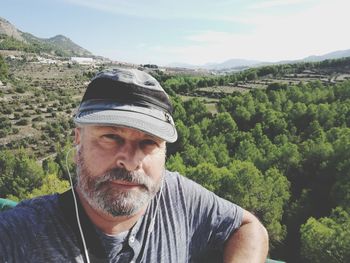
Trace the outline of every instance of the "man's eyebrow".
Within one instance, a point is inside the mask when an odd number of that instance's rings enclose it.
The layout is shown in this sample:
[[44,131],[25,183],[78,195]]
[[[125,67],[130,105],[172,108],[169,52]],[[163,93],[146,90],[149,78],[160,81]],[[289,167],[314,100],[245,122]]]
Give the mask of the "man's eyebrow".
[[[115,132],[119,132],[123,133],[123,127],[115,126],[97,126],[97,129],[102,130],[111,130]],[[142,131],[138,131],[143,134],[143,138],[146,139],[150,139],[159,142],[163,142],[164,140],[155,136]]]
[[121,131],[121,128],[120,127],[112,126],[95,126],[95,129],[100,131],[101,130],[110,130],[117,131]]

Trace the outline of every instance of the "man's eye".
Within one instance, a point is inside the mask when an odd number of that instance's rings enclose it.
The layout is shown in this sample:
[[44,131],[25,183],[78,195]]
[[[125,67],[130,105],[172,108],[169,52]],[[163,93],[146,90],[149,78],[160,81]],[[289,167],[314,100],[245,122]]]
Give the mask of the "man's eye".
[[144,147],[147,146],[156,146],[158,145],[156,141],[149,139],[145,139],[147,140],[142,140],[140,143],[140,145]]
[[103,135],[103,138],[107,140],[114,141],[119,143],[122,142],[122,138],[119,136],[115,134],[107,134]]

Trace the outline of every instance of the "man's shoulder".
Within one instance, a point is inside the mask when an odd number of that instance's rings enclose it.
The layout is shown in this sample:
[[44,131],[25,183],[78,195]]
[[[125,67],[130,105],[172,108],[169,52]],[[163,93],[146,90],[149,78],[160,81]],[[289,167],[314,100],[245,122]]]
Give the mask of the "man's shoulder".
[[170,195],[177,198],[183,198],[187,200],[188,201],[192,199],[196,200],[200,197],[205,197],[208,195],[212,195],[213,193],[209,191],[202,186],[197,183],[189,178],[178,173],[179,172],[174,172],[166,171],[164,179],[165,183],[164,184],[165,192],[166,192]]
[[183,188],[188,188],[192,189],[193,187],[201,190],[204,188],[203,187],[194,181],[187,177],[177,172],[174,172],[166,170],[165,173],[165,181],[166,185],[178,188],[178,187]]
[[186,185],[187,181],[189,181],[189,179],[182,175],[177,172],[174,172],[166,170],[165,173],[164,179],[165,185],[169,190],[179,189],[180,188],[184,188]]
[[10,209],[0,213],[0,226],[11,222],[11,225],[14,225],[14,223],[23,224],[32,222],[36,222],[40,219],[42,219],[38,221],[45,221],[47,217],[49,217],[56,213],[58,206],[58,194],[48,195],[22,201],[14,207]]
[[169,171],[170,170],[165,170],[165,174],[164,177],[165,181],[169,181],[176,180],[181,177],[183,176],[181,175],[177,172]]
[[30,199],[24,200],[19,203],[13,208],[14,210],[18,209],[31,210],[35,211],[36,210],[48,209],[48,208],[56,206],[58,203],[58,194],[53,194],[51,195],[46,195],[37,197]]

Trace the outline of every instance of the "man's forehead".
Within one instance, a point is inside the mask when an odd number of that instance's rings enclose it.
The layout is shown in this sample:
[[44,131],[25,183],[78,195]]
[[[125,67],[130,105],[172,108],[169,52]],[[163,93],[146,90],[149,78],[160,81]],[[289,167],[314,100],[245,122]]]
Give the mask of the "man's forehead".
[[87,126],[83,126],[80,128],[87,128],[87,131],[94,132],[113,132],[123,134],[128,134],[134,136],[146,138],[150,138],[154,140],[156,140],[160,142],[163,142],[164,140],[158,137],[152,135],[140,130],[128,127],[118,126],[111,126],[93,125],[89,125]]

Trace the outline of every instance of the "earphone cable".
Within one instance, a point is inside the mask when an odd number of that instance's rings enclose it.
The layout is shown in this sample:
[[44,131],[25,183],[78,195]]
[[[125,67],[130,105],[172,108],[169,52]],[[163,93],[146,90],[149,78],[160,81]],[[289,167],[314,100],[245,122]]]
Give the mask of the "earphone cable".
[[80,221],[79,213],[76,196],[75,193],[72,179],[69,168],[68,163],[68,157],[73,148],[72,148],[67,152],[66,157],[66,167],[70,182],[70,183],[72,190],[73,197],[75,209],[76,218],[83,245],[84,252],[86,260],[87,263],[90,263],[90,261],[84,235],[83,232]]

